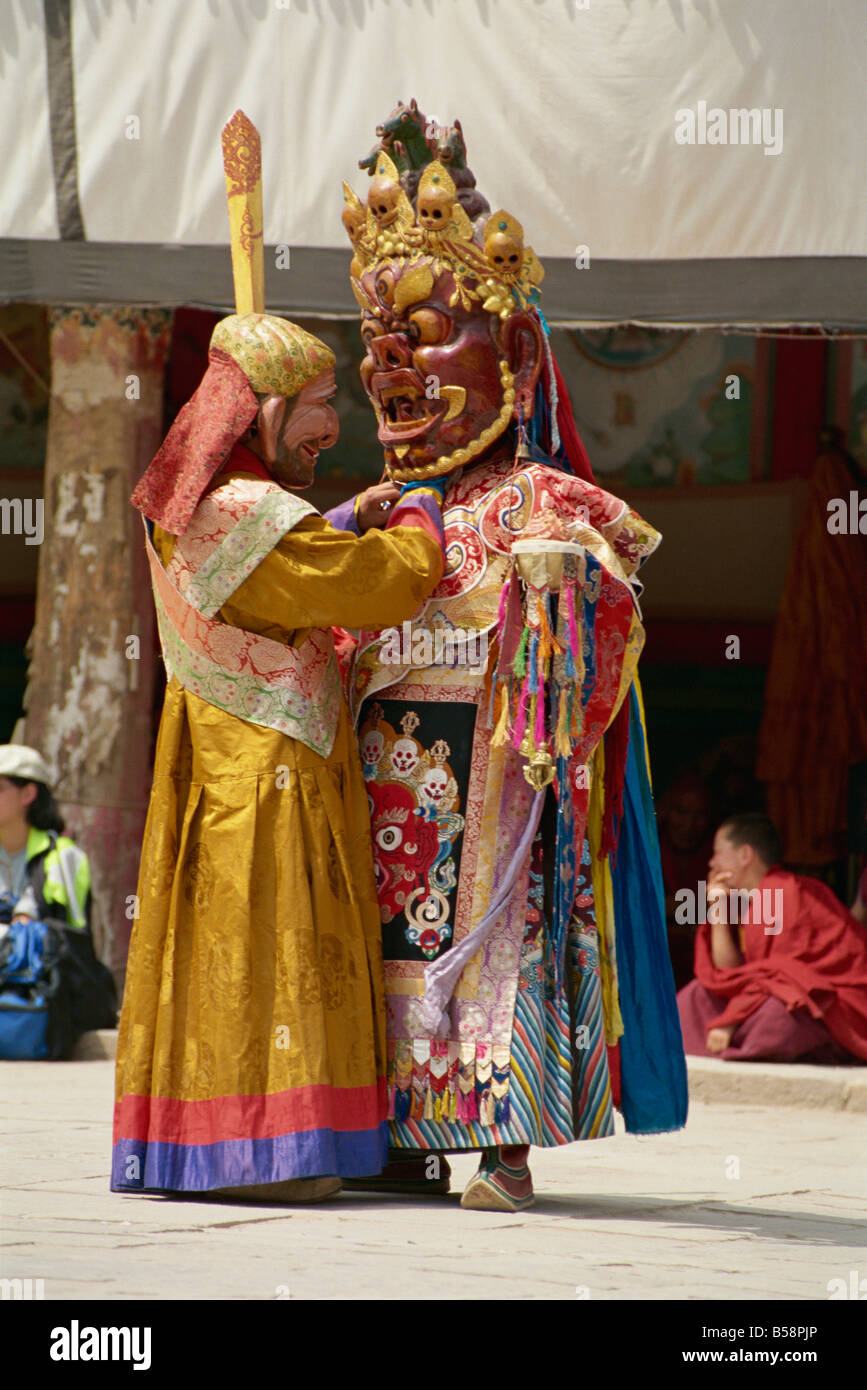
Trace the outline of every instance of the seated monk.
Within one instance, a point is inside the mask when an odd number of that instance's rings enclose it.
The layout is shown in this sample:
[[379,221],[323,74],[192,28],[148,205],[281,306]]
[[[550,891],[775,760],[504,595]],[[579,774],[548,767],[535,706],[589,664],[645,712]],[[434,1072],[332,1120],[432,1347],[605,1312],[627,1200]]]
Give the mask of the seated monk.
[[834,1063],[867,1060],[867,931],[821,881],[787,872],[780,864],[782,848],[778,831],[765,815],[753,813],[730,817],[716,832],[707,888],[708,921],[700,926],[696,941],[695,978],[677,996],[686,1054],[718,1056],[725,1060],[762,1060]]

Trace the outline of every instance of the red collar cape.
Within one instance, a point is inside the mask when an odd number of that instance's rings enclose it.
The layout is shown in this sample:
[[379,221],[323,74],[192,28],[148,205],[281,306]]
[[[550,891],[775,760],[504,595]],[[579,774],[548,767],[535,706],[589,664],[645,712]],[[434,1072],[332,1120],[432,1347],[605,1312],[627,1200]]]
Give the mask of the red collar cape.
[[163,443],[132,495],[131,502],[136,508],[166,531],[179,536],[184,533],[202,496],[215,476],[225,465],[233,449],[258,412],[258,400],[243,370],[226,352],[218,347],[209,351],[209,364],[201,383],[190,400],[179,413]]

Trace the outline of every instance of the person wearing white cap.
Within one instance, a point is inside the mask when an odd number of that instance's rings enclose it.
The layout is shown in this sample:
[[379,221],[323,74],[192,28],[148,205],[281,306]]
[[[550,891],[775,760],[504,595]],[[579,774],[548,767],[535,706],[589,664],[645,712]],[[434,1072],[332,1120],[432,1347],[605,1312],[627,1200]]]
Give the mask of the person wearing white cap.
[[51,773],[38,750],[19,744],[0,745],[0,893],[13,920],[51,918],[62,921],[68,928],[87,932],[90,925],[91,880],[88,858],[63,832],[64,824],[51,791]]
[[[90,1030],[117,1026],[117,990],[110,970],[95,955],[91,931],[91,874],[87,856],[64,832],[63,818],[51,792],[51,772],[38,750],[21,744],[0,745],[0,1005],[0,1058],[64,1058],[70,1056],[78,1036]],[[37,971],[35,982],[25,986],[17,973],[23,955]],[[31,1026],[45,1013],[44,1032],[35,1038]]]

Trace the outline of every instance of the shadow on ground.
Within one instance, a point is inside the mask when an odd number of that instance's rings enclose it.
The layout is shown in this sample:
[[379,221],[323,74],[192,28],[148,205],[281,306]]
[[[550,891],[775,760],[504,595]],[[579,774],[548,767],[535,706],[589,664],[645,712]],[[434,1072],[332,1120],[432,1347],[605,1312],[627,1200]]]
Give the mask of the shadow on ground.
[[[730,1203],[698,1197],[679,1199],[585,1193],[539,1195],[533,1207],[520,1213],[462,1212],[461,1217],[470,1223],[480,1217],[524,1225],[540,1219],[553,1218],[599,1222],[623,1221],[684,1226],[718,1232],[739,1233],[773,1241],[790,1238],[802,1245],[867,1247],[867,1224],[816,1212],[804,1213]],[[250,1219],[266,1214],[272,1218],[314,1211],[339,1214],[351,1209],[386,1210],[398,1207],[414,1211],[439,1207],[449,1211],[459,1210],[460,1192],[422,1198],[410,1194],[343,1193],[324,1202],[292,1205],[212,1197],[205,1193],[198,1196],[184,1195],[142,1194],[135,1199],[171,1205],[193,1202],[214,1208],[221,1207],[247,1213]],[[758,1194],[753,1200],[757,1203],[767,1199]],[[811,1195],[803,1192],[785,1195]]]

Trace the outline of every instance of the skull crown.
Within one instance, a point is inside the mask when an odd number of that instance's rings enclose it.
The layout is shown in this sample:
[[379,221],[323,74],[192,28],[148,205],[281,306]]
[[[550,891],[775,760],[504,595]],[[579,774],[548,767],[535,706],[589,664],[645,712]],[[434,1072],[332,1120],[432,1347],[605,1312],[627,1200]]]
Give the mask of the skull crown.
[[[522,225],[504,209],[484,218],[489,206],[481,197],[465,164],[462,133],[454,151],[442,149],[436,139],[425,137],[427,123],[414,102],[403,113],[400,141],[386,135],[394,119],[377,129],[382,141],[362,164],[373,175],[365,205],[345,182],[342,220],[354,250],[351,271],[352,288],[360,307],[377,309],[361,277],[384,261],[430,256],[453,273],[462,305],[480,299],[485,310],[504,319],[517,310],[526,310],[538,303],[544,271],[532,248],[525,245]],[[460,133],[460,123],[448,128]],[[439,156],[449,154],[446,163]]]

